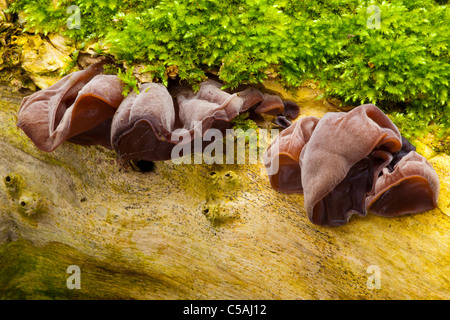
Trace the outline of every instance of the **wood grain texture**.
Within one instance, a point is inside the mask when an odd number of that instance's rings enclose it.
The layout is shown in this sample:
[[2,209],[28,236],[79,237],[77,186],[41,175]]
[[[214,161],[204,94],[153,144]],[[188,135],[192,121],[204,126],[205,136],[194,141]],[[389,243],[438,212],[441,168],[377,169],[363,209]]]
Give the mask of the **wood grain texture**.
[[[246,165],[176,165],[170,162],[158,162],[153,172],[141,173],[117,162],[115,153],[102,147],[86,147],[65,143],[51,154],[39,151],[15,125],[18,103],[17,96],[2,93],[0,109],[0,178],[0,298],[141,299],[450,299],[450,269],[449,156],[437,155],[430,159],[441,180],[439,208],[425,213],[394,218],[379,217],[371,214],[364,218],[354,216],[347,225],[335,228],[320,227],[310,223],[303,208],[303,195],[278,193],[271,188],[262,164]],[[321,100],[315,101],[313,89],[301,88],[295,98],[301,107],[301,116],[321,116],[332,107]],[[66,285],[68,265],[79,265],[81,272],[81,289],[69,290]],[[372,265],[378,266],[381,273],[381,289],[371,289],[366,285],[370,274],[365,271]],[[12,189],[4,180],[7,176],[14,177],[18,187]]]

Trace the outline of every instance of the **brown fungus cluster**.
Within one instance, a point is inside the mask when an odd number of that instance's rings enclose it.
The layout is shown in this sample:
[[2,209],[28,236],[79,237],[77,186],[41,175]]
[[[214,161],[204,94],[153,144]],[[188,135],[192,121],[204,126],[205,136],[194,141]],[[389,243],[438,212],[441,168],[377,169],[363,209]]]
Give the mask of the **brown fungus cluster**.
[[46,89],[38,91],[23,99],[18,115],[18,127],[22,129],[39,149],[49,152],[54,150],[65,141],[88,145],[93,144],[99,144],[110,148],[110,130],[111,120],[116,110],[119,106],[123,98],[121,93],[123,85],[117,76],[101,74],[103,70],[103,63],[98,63],[89,67],[85,70],[72,73]]
[[131,92],[125,99],[122,94],[124,85],[116,75],[103,75],[104,61],[92,65],[84,70],[71,73],[52,86],[24,98],[18,113],[18,127],[22,129],[39,149],[50,152],[66,141],[84,145],[99,144],[116,151],[122,160],[134,160],[155,161],[172,159],[172,148],[179,143],[193,143],[195,138],[201,138],[209,128],[224,130],[231,127],[231,121],[238,115],[247,111],[257,114],[263,113],[293,118],[299,115],[299,108],[294,102],[284,101],[279,97],[262,92],[255,88],[249,87],[237,92],[228,92],[221,90],[222,84],[216,81],[208,80],[200,84],[200,88],[196,93],[188,86],[177,83],[166,87],[159,83],[147,83],[140,85],[139,93]]
[[439,190],[439,182],[437,174],[425,158],[417,153],[414,148],[399,132],[397,128],[383,112],[373,104],[366,104],[358,107],[349,112],[330,112],[320,119],[313,117],[307,117],[300,119],[274,139],[265,154],[266,168],[272,168],[276,162],[278,170],[270,172],[269,179],[273,188],[281,192],[294,193],[303,193],[306,210],[311,223],[326,226],[338,226],[346,224],[354,213],[364,217],[368,211],[378,215],[390,217],[426,211],[436,207]]
[[103,75],[103,61],[90,66],[84,70],[72,73],[46,89],[38,91],[23,99],[18,115],[18,125],[40,150],[51,152],[65,141],[85,145],[98,144],[115,150],[121,159],[145,161],[169,160],[173,158],[172,149],[178,144],[194,144],[195,139],[202,139],[210,128],[224,130],[231,127],[231,121],[242,112],[277,116],[275,123],[285,128],[274,140],[265,152],[266,168],[278,167],[275,172],[269,172],[270,183],[275,190],[288,193],[304,193],[306,210],[311,221],[316,224],[326,226],[345,225],[354,213],[364,217],[368,211],[384,216],[394,216],[425,211],[436,207],[439,190],[439,181],[436,173],[432,167],[399,132],[397,128],[381,110],[370,104],[358,107],[349,112],[329,112],[321,119],[308,116],[290,124],[300,114],[298,105],[252,87],[247,87],[233,91],[223,91],[221,82],[208,80],[200,84],[200,89],[196,92],[178,82],[167,87],[158,83],[147,83],[140,85],[139,93],[131,92],[125,99],[122,94],[124,85],[116,75]]

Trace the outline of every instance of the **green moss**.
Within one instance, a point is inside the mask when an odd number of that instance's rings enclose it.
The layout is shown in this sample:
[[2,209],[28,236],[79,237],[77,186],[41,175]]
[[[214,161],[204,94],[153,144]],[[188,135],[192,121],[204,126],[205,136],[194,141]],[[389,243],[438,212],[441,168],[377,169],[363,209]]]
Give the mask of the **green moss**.
[[[80,49],[89,43],[101,41],[109,44],[108,54],[112,53],[120,60],[143,62],[155,70],[162,82],[166,68],[177,66],[181,78],[196,82],[203,78],[206,70],[214,70],[231,87],[243,82],[259,82],[269,77],[277,77],[287,84],[297,86],[309,78],[326,80],[324,85],[328,91],[354,101],[374,100],[401,101],[401,94],[417,96],[419,91],[404,90],[400,78],[406,77],[408,84],[435,98],[441,96],[446,102],[445,90],[438,90],[448,71],[448,59],[446,55],[448,27],[446,23],[448,10],[431,0],[417,1],[399,0],[378,4],[384,16],[381,30],[366,29],[369,2],[360,0],[346,0],[330,3],[307,0],[293,3],[285,0],[242,1],[239,5],[232,1],[181,0],[176,3],[160,0],[141,3],[134,1],[115,0],[106,2],[96,2],[91,0],[61,1],[56,6],[50,0],[22,0],[12,3],[11,12],[21,12],[26,21],[26,28],[34,29],[37,33],[59,32],[79,41]],[[78,6],[82,18],[80,29],[66,27],[71,14],[66,11],[69,4]],[[436,70],[425,81],[418,76],[430,66]],[[360,76],[341,85],[340,80],[360,73]]]
[[102,68],[104,68],[104,72],[102,73],[107,74],[114,75],[118,74],[119,70],[118,67],[112,64],[107,64]]
[[66,63],[67,63],[66,67],[57,75],[60,77],[62,77],[68,74],[77,70],[76,68],[79,55],[79,51],[78,50],[74,50],[69,59],[67,59]]
[[241,129],[245,131],[250,129],[254,129],[256,130],[258,128],[256,124],[253,120],[249,119],[248,118],[249,114],[247,113],[242,113],[234,118],[231,122],[233,126],[234,129]]
[[446,108],[443,110],[432,108],[427,111],[423,110],[419,111],[409,107],[407,107],[406,112],[394,112],[389,115],[390,119],[394,122],[399,129],[402,135],[411,141],[419,139],[427,141],[427,145],[432,148],[434,152],[439,153],[443,152],[449,154],[450,150],[450,109]]
[[[406,135],[416,135],[418,130],[428,130],[430,124],[438,126],[436,135],[446,134],[450,125],[448,110],[448,82],[450,67],[447,42],[449,11],[447,6],[431,0],[396,0],[377,4],[383,15],[380,29],[369,29],[367,7],[373,3],[360,0],[345,0],[329,3],[311,0],[296,2],[281,0],[248,1],[237,4],[232,1],[180,0],[175,4],[162,0],[141,3],[137,1],[119,0],[97,2],[92,0],[60,1],[56,4],[49,0],[20,0],[12,3],[9,10],[20,14],[25,20],[24,31],[31,30],[38,33],[58,32],[74,40],[78,50],[83,50],[90,45],[99,54],[105,54],[129,65],[143,65],[155,81],[167,82],[169,69],[176,69],[179,77],[194,85],[203,80],[208,72],[216,73],[228,88],[244,83],[258,83],[268,78],[276,80],[289,88],[295,88],[310,80],[316,81],[325,92],[324,97],[336,97],[347,103],[354,105],[370,102],[384,108],[387,113],[400,112],[396,123],[407,122],[401,125]],[[69,5],[78,5],[82,19],[80,29],[70,29],[66,24],[72,13],[66,12]],[[131,68],[126,72],[118,71],[125,84],[124,95],[138,87]],[[16,63],[17,49],[9,48],[5,64]],[[438,150],[446,151],[449,147],[436,144]]]
[[137,84],[137,79],[133,76],[134,66],[129,69],[125,71],[127,72],[123,72],[120,68],[118,71],[117,77],[123,82],[124,86],[122,93],[123,96],[126,97],[130,91],[134,91],[137,94],[139,94],[139,90]]

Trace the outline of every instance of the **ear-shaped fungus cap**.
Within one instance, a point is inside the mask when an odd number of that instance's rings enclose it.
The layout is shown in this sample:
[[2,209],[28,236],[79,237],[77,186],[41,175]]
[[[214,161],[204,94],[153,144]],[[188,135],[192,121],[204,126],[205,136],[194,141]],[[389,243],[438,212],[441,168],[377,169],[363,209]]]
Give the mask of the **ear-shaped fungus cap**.
[[265,93],[263,95],[263,99],[255,111],[258,115],[263,113],[273,115],[278,115],[283,113],[284,109],[284,104],[282,100],[279,96]]
[[266,114],[278,116],[285,116],[286,121],[295,119],[299,116],[300,110],[299,106],[295,102],[287,100],[282,100],[279,96],[261,92],[254,88],[247,88],[247,89],[237,94],[244,100],[244,104],[243,111],[255,106],[255,114]]
[[164,85],[155,83],[146,83],[141,86],[139,95],[133,92],[128,95],[119,107],[113,119],[111,133],[111,144],[120,157],[125,160],[136,159],[152,161],[170,159],[172,150],[176,142],[171,142],[171,135],[174,129],[175,117],[175,112],[172,98]]
[[52,151],[67,140],[82,144],[101,144],[109,148],[109,124],[116,109],[122,101],[122,83],[115,75],[101,75],[103,62],[91,66],[84,70],[73,73],[65,77],[55,84],[43,90],[38,91],[23,99],[18,115],[17,126],[25,132],[38,148],[44,151]]
[[[200,90],[196,93],[189,89],[175,88],[177,108],[169,91],[162,84],[145,84],[141,86],[140,94],[132,93],[125,98],[115,114],[112,125],[111,144],[121,158],[126,160],[137,159],[151,161],[171,159],[173,147],[179,143],[187,143],[194,144],[194,138],[202,138],[205,132],[212,127],[221,130],[231,127],[231,121],[235,117],[263,100],[263,95],[258,91],[251,89],[243,90],[242,95],[238,93],[230,94],[220,89],[222,85],[218,82],[211,80],[200,83]],[[182,142],[178,139],[183,136]],[[207,146],[202,142],[202,147]]]
[[303,192],[301,177],[301,170],[299,162],[300,153],[305,145],[309,140],[319,120],[317,117],[305,117],[300,119],[292,125],[280,133],[272,142],[264,154],[265,165],[268,171],[270,183],[275,190],[288,193],[298,193]]
[[195,124],[202,123],[203,133],[210,128],[224,129],[230,127],[230,123],[234,117],[252,108],[258,114],[284,115],[290,119],[298,118],[299,110],[298,105],[290,101],[284,101],[278,96],[265,93],[251,87],[244,90],[230,94],[220,89],[222,84],[213,80],[209,80],[200,84],[200,90],[196,94],[191,90],[184,90],[177,95],[177,100],[179,107],[179,119],[184,129],[196,131]]
[[305,205],[308,214],[311,221],[317,224],[329,226],[345,225],[352,214],[356,213],[362,216],[366,216],[365,203],[365,198],[372,190],[373,181],[377,178],[380,172],[393,158],[392,154],[397,153],[401,148],[401,135],[396,127],[383,112],[374,105],[368,104],[356,108],[347,113],[327,113],[319,122],[310,140],[303,149],[300,158],[300,163],[302,170],[302,183],[304,187]]
[[[328,113],[320,120],[315,120],[307,127],[308,118],[302,119],[284,131],[274,140],[266,153],[272,153],[274,148],[280,148],[278,152],[269,156],[269,164],[279,157],[279,171],[270,177],[271,184],[277,190],[287,192],[301,192],[303,187],[305,198],[305,205],[309,218],[313,223],[326,226],[338,226],[347,223],[353,213],[364,217],[368,210],[378,215],[393,216],[424,211],[436,207],[439,188],[438,176],[426,159],[415,152],[415,148],[403,137],[393,123],[376,106],[369,104],[358,107],[347,113]],[[297,181],[301,176],[301,184]],[[295,165],[298,158],[299,166]]]
[[439,178],[431,165],[425,158],[414,151],[411,151],[401,158],[392,171],[387,168],[383,169],[383,173],[376,182],[374,194],[367,198],[367,206],[369,211],[375,214],[383,216],[396,216],[411,213],[417,213],[433,209],[437,206],[437,202],[439,191]]
[[238,96],[243,99],[244,103],[243,108],[242,106],[242,111],[245,111],[251,108],[251,107],[259,105],[264,99],[264,96],[262,92],[254,88],[250,87],[251,88],[246,88],[245,90],[238,92],[237,93]]
[[245,111],[253,107],[256,114],[260,114],[264,113],[267,114],[280,116],[284,116],[284,119],[281,121],[285,124],[291,120],[295,119],[299,116],[300,112],[300,108],[295,102],[288,100],[282,100],[279,96],[262,92],[255,88],[249,87],[242,91],[237,92],[238,96],[244,100],[244,104],[241,110],[241,112]]
[[179,108],[179,118],[183,128],[189,131],[196,131],[201,123],[203,133],[211,127],[221,129],[229,127],[231,120],[241,113],[244,107],[244,101],[237,93],[231,94],[221,90],[221,84],[213,80],[209,80],[201,83],[199,91],[196,93],[190,90],[182,91],[177,97]]
[[283,101],[284,109],[282,113],[285,117],[292,120],[297,118],[298,117],[300,113],[300,109],[298,105],[295,102],[287,100],[285,100]]

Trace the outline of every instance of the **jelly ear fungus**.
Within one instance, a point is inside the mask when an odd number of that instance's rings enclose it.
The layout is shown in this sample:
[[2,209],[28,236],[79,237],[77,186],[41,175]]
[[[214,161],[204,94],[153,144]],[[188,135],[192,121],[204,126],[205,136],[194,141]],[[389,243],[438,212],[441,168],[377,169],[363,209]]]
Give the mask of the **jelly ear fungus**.
[[[189,86],[179,85],[172,87],[171,92],[162,84],[148,83],[142,85],[138,94],[132,91],[124,100],[122,93],[124,85],[116,75],[108,75],[102,74],[106,59],[90,66],[84,70],[71,73],[52,86],[24,98],[19,110],[17,124],[39,149],[49,152],[54,150],[65,141],[86,145],[99,144],[117,151],[120,157],[125,160],[133,159],[151,161],[172,159],[172,148],[180,142],[180,136],[187,139],[181,143],[192,144],[196,138],[202,139],[207,130],[213,128],[223,131],[232,126],[231,122],[237,115],[250,109],[260,113],[278,114],[284,112],[285,106],[283,101],[275,95],[270,95],[250,87],[238,92],[228,92],[221,89],[222,85],[219,81],[208,80],[200,84],[200,91],[194,92]],[[289,116],[295,115],[296,104],[288,104]],[[287,120],[282,122],[286,126],[290,124]]]
[[19,109],[17,124],[40,150],[51,152],[66,140],[81,144],[100,144],[110,148],[109,133],[110,123],[116,109],[122,101],[123,97],[121,93],[123,85],[116,75],[102,75],[104,62],[99,62],[84,70],[75,72],[68,75],[55,84],[45,89],[36,92],[24,98]]
[[269,146],[265,154],[265,159],[267,159],[266,167],[271,168],[278,168],[269,178],[272,188],[278,191],[288,193],[299,193],[303,192],[303,188],[301,178],[301,169],[299,161],[301,151],[309,140],[319,120],[317,117],[305,117],[300,119],[279,134]]
[[365,216],[369,210],[378,215],[392,216],[429,210],[436,206],[439,187],[437,174],[426,160],[414,151],[414,147],[401,135],[396,127],[382,111],[372,104],[360,106],[347,113],[341,112],[329,112],[321,119],[303,118],[281,133],[268,148],[267,155],[273,147],[278,146],[278,153],[267,157],[273,162],[277,156],[279,163],[279,172],[269,176],[272,187],[283,192],[304,192],[305,206],[310,221],[316,224],[326,226],[338,226],[346,224],[353,214]]
[[188,87],[179,86],[168,89],[161,84],[142,84],[139,94],[133,93],[126,97],[118,109],[114,117],[111,130],[111,144],[121,158],[125,160],[136,159],[149,161],[168,160],[178,156],[173,154],[173,148],[179,144],[190,144],[189,150],[193,150],[197,138],[202,151],[209,142],[203,141],[204,133],[210,129],[217,129],[223,132],[232,126],[231,121],[238,115],[251,109],[258,109],[262,104],[269,107],[258,112],[271,112],[275,109],[284,107],[282,100],[273,96],[265,95],[255,88],[248,88],[240,92],[227,92],[221,89],[222,84],[211,79],[201,83],[197,93]]
[[118,109],[113,119],[111,131],[111,144],[120,157],[125,160],[137,159],[149,161],[164,160],[170,159],[171,152],[175,142],[171,141],[171,136],[174,129],[175,119],[175,113],[172,98],[164,85],[155,83],[150,83],[141,85],[139,94],[132,92],[126,97]]

